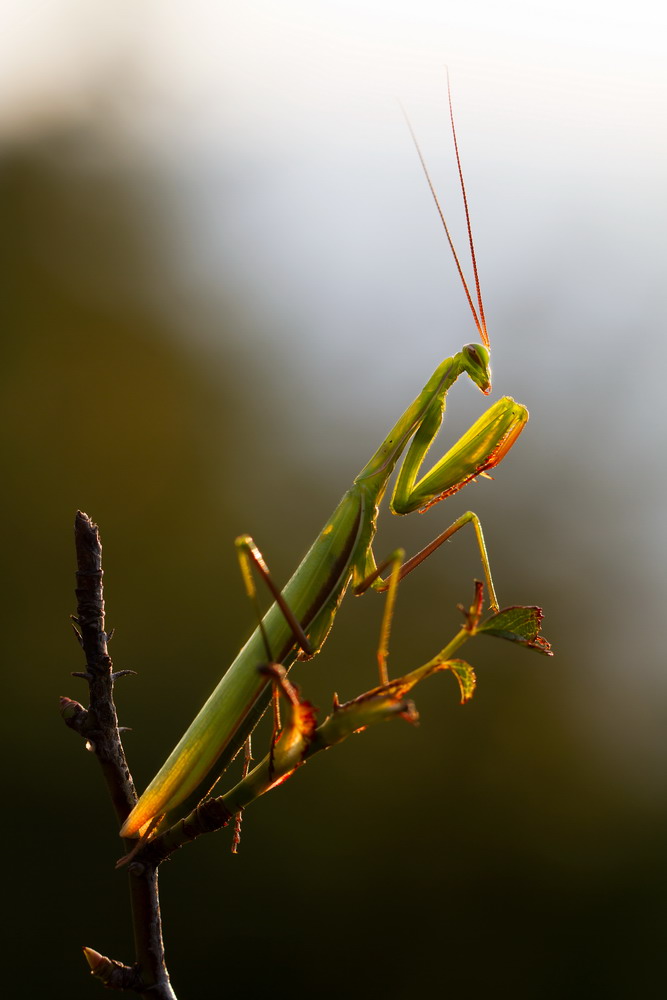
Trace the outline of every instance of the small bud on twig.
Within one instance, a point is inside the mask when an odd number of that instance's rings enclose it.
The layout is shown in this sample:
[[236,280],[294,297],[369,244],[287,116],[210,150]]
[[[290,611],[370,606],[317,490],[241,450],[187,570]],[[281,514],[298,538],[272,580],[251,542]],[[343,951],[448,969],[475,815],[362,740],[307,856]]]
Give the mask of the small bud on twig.
[[102,982],[107,988],[119,990],[136,990],[139,986],[137,970],[115,960],[110,959],[93,949],[83,946],[84,956],[90,968],[91,974]]

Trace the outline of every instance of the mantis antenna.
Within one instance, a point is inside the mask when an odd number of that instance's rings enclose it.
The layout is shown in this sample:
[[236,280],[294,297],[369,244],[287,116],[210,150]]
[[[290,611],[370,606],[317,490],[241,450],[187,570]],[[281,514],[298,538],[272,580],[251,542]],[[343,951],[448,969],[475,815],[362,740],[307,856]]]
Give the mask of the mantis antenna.
[[490,346],[481,292],[467,196],[461,163],[454,118],[449,74],[447,70],[447,86],[450,121],[461,191],[463,200],[476,294],[479,312],[476,309],[448,226],[412,124],[403,106],[401,108],[407,124],[448,241],[466,297],[472,313],[476,327],[485,346]]

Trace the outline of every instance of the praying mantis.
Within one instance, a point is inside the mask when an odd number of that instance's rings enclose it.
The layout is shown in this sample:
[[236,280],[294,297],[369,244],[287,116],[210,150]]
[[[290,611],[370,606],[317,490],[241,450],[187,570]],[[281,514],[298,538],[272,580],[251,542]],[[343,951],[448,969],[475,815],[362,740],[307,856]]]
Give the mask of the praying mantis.
[[[468,344],[440,364],[349,487],[282,592],[274,584],[262,556],[250,536],[241,536],[236,543],[247,593],[254,598],[251,565],[261,574],[275,600],[126,820],[119,835],[130,838],[145,834],[198,787],[215,764],[221,772],[236,754],[269,704],[272,683],[260,668],[271,660],[289,669],[297,659],[310,659],[322,649],[342,600],[351,585],[356,596],[369,590],[388,591],[388,607],[393,605],[397,583],[462,527],[470,523],[475,531],[492,611],[499,610],[481,524],[476,514],[468,510],[411,559],[403,562],[403,551],[398,549],[377,565],[373,549],[380,504],[396,467],[399,471],[389,506],[394,515],[423,511],[461,490],[465,485],[498,465],[517,439],[528,419],[528,410],[507,396],[494,403],[421,479],[420,467],[442,424],[448,390],[465,373],[486,396],[491,390],[490,347],[480,288],[466,191],[463,177],[448,81],[449,114],[466,220],[477,301],[475,305],[416,138],[408,122],[429,187],[438,210],[481,343]],[[381,683],[387,681],[386,660],[387,627],[383,627],[378,655]]]

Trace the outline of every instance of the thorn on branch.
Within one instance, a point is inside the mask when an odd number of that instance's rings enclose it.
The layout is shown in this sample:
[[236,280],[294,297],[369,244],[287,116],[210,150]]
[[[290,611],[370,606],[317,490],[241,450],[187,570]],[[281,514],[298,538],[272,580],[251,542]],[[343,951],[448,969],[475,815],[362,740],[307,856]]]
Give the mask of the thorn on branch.
[[120,678],[127,676],[137,676],[137,671],[130,669],[123,669],[119,671],[114,671],[111,676],[114,681]]

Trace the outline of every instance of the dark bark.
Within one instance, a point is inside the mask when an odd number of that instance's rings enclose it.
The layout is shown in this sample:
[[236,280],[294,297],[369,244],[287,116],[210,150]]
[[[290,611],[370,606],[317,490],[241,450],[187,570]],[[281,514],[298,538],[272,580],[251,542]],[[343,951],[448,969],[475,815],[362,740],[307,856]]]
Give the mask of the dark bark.
[[205,833],[210,833],[227,826],[234,814],[229,811],[221,797],[206,799],[198,804],[192,812],[164,832],[154,837],[133,856],[132,866],[146,865],[153,866],[158,865],[185,844],[190,842]]
[[[61,713],[67,725],[82,736],[100,764],[119,824],[123,822],[136,802],[137,798],[121,741],[113,694],[114,680],[128,671],[115,674],[108,650],[110,635],[106,633],[103,585],[102,549],[98,528],[86,514],[77,511],[75,522],[75,538],[77,561],[77,614],[73,622],[86,659],[86,670],[75,674],[86,679],[89,686],[90,703],[87,709],[72,699],[61,698]],[[127,871],[130,891],[136,962],[129,966],[108,958],[91,949],[84,950],[93,975],[111,989],[131,990],[148,1000],[176,1000],[165,965],[159,902],[157,870],[159,861],[128,865]],[[128,850],[137,843],[124,841]]]

